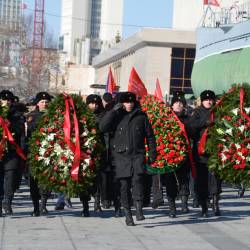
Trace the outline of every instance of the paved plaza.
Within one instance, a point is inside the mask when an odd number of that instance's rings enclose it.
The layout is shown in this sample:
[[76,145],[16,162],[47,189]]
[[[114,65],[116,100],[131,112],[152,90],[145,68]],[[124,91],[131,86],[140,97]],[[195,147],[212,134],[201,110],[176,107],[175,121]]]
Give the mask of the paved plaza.
[[167,205],[155,210],[148,208],[145,209],[146,221],[136,222],[136,227],[128,227],[125,225],[124,218],[114,218],[112,209],[103,211],[101,216],[93,212],[93,202],[90,203],[91,217],[87,218],[80,217],[81,205],[78,199],[72,199],[73,203],[73,209],[66,209],[62,211],[54,211],[54,207],[56,199],[50,199],[48,208],[50,212],[48,216],[34,217],[30,217],[32,207],[27,186],[23,186],[20,192],[16,194],[13,205],[14,215],[10,217],[6,217],[0,218],[0,250],[13,250],[17,249],[22,250],[30,249],[39,250],[57,250],[98,249],[102,250],[107,249],[134,249],[138,250],[142,249],[197,250],[241,250],[250,249],[250,191],[246,192],[243,198],[237,197],[237,190],[229,187],[224,188],[221,201],[222,217],[199,218],[198,215],[200,210],[191,208],[190,213],[185,215],[180,213],[180,201],[177,202],[178,215],[176,219],[170,219],[168,216],[168,209]]

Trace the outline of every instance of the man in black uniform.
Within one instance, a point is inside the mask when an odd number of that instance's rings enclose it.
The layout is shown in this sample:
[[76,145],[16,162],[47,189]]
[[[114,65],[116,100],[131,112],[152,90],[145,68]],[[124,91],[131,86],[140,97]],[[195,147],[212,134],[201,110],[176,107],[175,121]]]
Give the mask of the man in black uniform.
[[[94,211],[99,213],[102,211],[100,205],[101,193],[102,177],[101,173],[102,169],[99,170],[101,171],[97,174],[93,188],[92,188],[85,193],[81,193],[79,194],[83,207],[82,216],[85,217],[89,217],[89,205],[88,203],[90,199],[90,195],[93,195],[95,200],[94,205]],[[97,127],[104,113],[104,108],[103,106],[101,97],[95,94],[89,94],[86,99],[86,103],[91,111],[94,113],[96,119]],[[101,169],[103,166],[103,160],[104,156],[103,154],[101,161]],[[105,145],[103,136],[103,134],[101,139],[103,144],[104,145]]]
[[133,219],[130,206],[131,188],[132,186],[132,194],[136,207],[136,220],[145,220],[142,209],[143,203],[143,175],[145,171],[145,138],[149,148],[149,161],[154,162],[156,158],[156,143],[152,128],[145,113],[141,111],[139,104],[137,103],[135,94],[128,92],[120,93],[119,102],[112,110],[106,113],[100,123],[100,130],[103,132],[114,132],[112,143],[112,153],[114,160],[116,176],[119,180],[121,187],[120,189],[121,193],[121,201],[126,217],[126,224],[129,226],[135,226]]
[[195,109],[190,122],[193,132],[194,145],[193,148],[195,161],[197,168],[197,187],[198,201],[202,208],[201,216],[206,217],[208,216],[208,208],[207,204],[209,196],[209,194],[213,196],[213,211],[216,216],[220,215],[219,204],[218,205],[219,195],[221,192],[221,182],[214,174],[209,172],[207,162],[208,164],[208,155],[204,154],[199,156],[198,149],[200,140],[205,130],[211,123],[210,117],[212,108],[215,103],[215,99],[216,97],[214,92],[210,90],[204,90],[200,95],[201,102],[201,106]]
[[[12,208],[12,202],[16,188],[17,188],[18,176],[21,160],[20,156],[19,156],[15,147],[11,143],[7,142],[7,148],[6,152],[0,162],[0,216],[2,216],[2,202],[4,198],[4,206],[5,214],[10,215],[13,213]],[[14,97],[13,93],[7,90],[3,90],[0,94],[0,105],[8,109],[7,121],[8,119],[9,124],[8,128],[12,134],[16,144],[17,144],[23,148],[24,146],[25,133],[24,126],[24,120],[20,114],[15,107],[14,102]]]
[[[36,129],[38,122],[40,118],[43,114],[52,98],[53,97],[46,92],[39,92],[36,96],[34,103],[36,105],[36,109],[28,114],[27,117],[27,138],[29,139],[31,136],[32,132]],[[31,215],[34,216],[40,216],[40,212],[42,214],[47,214],[48,212],[47,208],[46,207],[47,201],[49,194],[49,192],[38,186],[37,180],[35,180],[30,174],[30,192],[34,208],[34,209]],[[41,197],[41,206],[39,211],[39,200]]]
[[[189,211],[188,206],[188,197],[190,193],[189,190],[189,179],[190,167],[189,158],[187,154],[186,158],[180,167],[175,172],[167,173],[163,177],[165,181],[166,187],[166,191],[168,200],[170,207],[170,211],[169,215],[172,219],[176,217],[176,210],[175,201],[178,194],[181,196],[182,204],[182,210],[185,214]],[[185,112],[186,100],[183,95],[174,95],[171,102],[171,107],[175,114],[177,115],[179,119],[184,125],[187,133],[189,133],[188,125],[189,123],[189,118]]]

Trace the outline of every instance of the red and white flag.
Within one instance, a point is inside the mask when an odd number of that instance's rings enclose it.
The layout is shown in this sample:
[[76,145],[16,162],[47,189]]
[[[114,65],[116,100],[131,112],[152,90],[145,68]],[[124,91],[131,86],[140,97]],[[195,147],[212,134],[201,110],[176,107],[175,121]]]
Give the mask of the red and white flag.
[[131,71],[130,78],[129,77],[128,90],[129,92],[133,92],[137,97],[144,98],[147,94],[148,93],[146,88],[144,84],[140,78],[134,67],[133,67]]
[[163,101],[163,97],[162,92],[160,85],[158,77],[156,81],[156,82],[155,97],[159,99],[161,101]]
[[219,7],[220,5],[218,1],[219,0],[204,0],[204,5],[210,5]]

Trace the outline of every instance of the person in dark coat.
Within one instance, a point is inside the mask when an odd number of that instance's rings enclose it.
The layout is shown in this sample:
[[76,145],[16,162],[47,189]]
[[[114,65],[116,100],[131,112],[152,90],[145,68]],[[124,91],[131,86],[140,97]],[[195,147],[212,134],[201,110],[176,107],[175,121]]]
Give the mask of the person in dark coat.
[[214,92],[210,90],[204,90],[200,95],[201,102],[201,106],[195,109],[190,122],[193,132],[193,139],[194,143],[193,147],[195,161],[197,168],[197,188],[198,200],[200,205],[202,209],[201,216],[206,217],[208,216],[208,208],[207,203],[210,194],[213,198],[213,211],[216,216],[220,215],[219,204],[218,205],[219,195],[221,192],[221,182],[214,174],[209,172],[207,163],[208,163],[208,154],[199,155],[198,150],[200,140],[205,130],[211,123],[210,117],[212,108],[215,103],[216,97]]
[[[170,211],[169,215],[172,219],[176,217],[176,208],[175,201],[178,194],[180,195],[182,202],[182,210],[185,214],[189,211],[188,206],[188,197],[190,193],[189,188],[189,179],[190,167],[189,158],[187,154],[186,158],[180,167],[180,168],[175,171],[170,173],[166,173],[163,177],[166,187],[166,191],[168,200],[170,207]],[[188,126],[189,122],[189,118],[185,112],[186,100],[183,95],[177,95],[173,97],[171,103],[171,107],[174,112],[178,117],[180,121],[184,124],[187,135],[189,132]]]
[[[94,205],[94,211],[100,213],[102,210],[100,204],[101,195],[102,179],[102,173],[101,173],[103,166],[103,160],[104,156],[102,156],[101,163],[101,168],[95,179],[94,187],[90,190],[84,193],[80,193],[79,195],[83,206],[82,216],[84,217],[88,217],[90,216],[89,211],[89,205],[88,203],[90,199],[90,196],[93,195],[95,200]],[[104,114],[104,108],[103,106],[101,97],[95,94],[89,94],[86,99],[86,103],[91,111],[94,113],[96,119],[97,127]],[[101,139],[104,146],[105,144],[103,136],[103,135],[101,135]]]
[[[115,173],[113,159],[111,149],[112,142],[113,132],[105,132],[107,133],[103,133],[106,149],[105,153],[104,165],[102,173],[102,190],[101,194],[102,204],[103,208],[108,208],[112,205],[111,204],[113,200],[115,211],[115,217],[120,217],[121,215],[120,195],[119,192],[120,188],[119,187],[119,182],[115,176]],[[103,96],[103,101],[105,112],[111,111],[115,104],[115,102],[111,93],[105,93]]]
[[[43,114],[52,98],[53,97],[46,92],[39,92],[36,96],[34,102],[36,106],[35,110],[31,112],[27,115],[27,139],[31,138],[32,133],[36,128],[38,124],[38,122],[40,118]],[[50,192],[49,192],[42,187],[38,185],[38,184],[37,180],[32,177],[31,172],[29,177],[30,185],[30,190],[31,198],[33,203],[34,209],[31,215],[34,216],[40,216],[40,214],[44,214],[44,215],[48,213],[48,211],[46,207],[47,203],[47,200],[50,194]],[[39,201],[41,198],[41,206],[39,210]]]
[[145,165],[146,161],[145,154],[145,140],[147,141],[149,152],[149,161],[154,162],[156,158],[156,143],[152,128],[146,114],[142,112],[139,105],[136,101],[136,95],[130,92],[122,92],[119,97],[119,103],[115,105],[111,111],[107,112],[101,121],[99,127],[102,132],[113,132],[114,134],[112,144],[112,154],[114,159],[116,178],[118,178],[120,183],[121,201],[125,214],[127,226],[135,226],[133,219],[130,205],[131,189],[132,187],[132,195],[136,208],[136,220],[145,220],[142,209],[143,203],[143,175],[145,171]]
[[[0,162],[0,216],[2,216],[2,201],[5,200],[3,205],[6,215],[10,215],[13,213],[12,208],[12,201],[16,190],[18,185],[18,178],[20,169],[21,159],[17,152],[15,147],[8,142],[7,143],[7,148],[6,152]],[[12,134],[16,144],[18,144],[23,150],[24,144],[25,133],[24,126],[24,120],[22,115],[18,111],[14,104],[14,97],[13,93],[8,90],[4,90],[0,92],[0,103],[2,107],[7,107],[8,111],[7,119],[9,124],[8,128]]]

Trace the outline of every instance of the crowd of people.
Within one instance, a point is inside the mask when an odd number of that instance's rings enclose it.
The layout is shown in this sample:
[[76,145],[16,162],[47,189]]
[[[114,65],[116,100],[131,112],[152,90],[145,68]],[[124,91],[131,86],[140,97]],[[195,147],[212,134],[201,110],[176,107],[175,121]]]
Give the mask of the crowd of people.
[[[221,182],[208,168],[208,155],[198,153],[198,146],[205,129],[210,125],[210,113],[216,101],[215,93],[210,90],[205,90],[200,95],[200,103],[194,108],[188,107],[184,92],[179,91],[175,92],[169,105],[184,125],[189,138],[192,142],[192,149],[197,175],[195,179],[190,176],[191,168],[188,155],[181,166],[177,171],[160,175],[147,172],[145,168],[146,160],[148,164],[155,162],[157,155],[157,147],[154,132],[147,116],[142,110],[135,94],[130,92],[118,92],[115,97],[109,93],[105,93],[102,98],[94,93],[86,97],[86,103],[95,116],[98,128],[102,136],[102,142],[106,149],[102,156],[100,169],[96,177],[94,186],[88,193],[78,194],[83,206],[82,216],[86,217],[90,216],[89,209],[89,201],[92,195],[94,199],[94,211],[100,213],[107,208],[114,207],[116,217],[122,216],[122,207],[124,212],[126,225],[131,226],[135,225],[130,207],[135,206],[137,221],[144,220],[143,207],[151,205],[155,209],[164,204],[163,189],[166,188],[166,194],[169,206],[169,217],[176,218],[176,199],[178,195],[181,199],[183,213],[189,213],[188,202],[191,191],[194,207],[201,206],[201,217],[207,217],[209,204],[211,199],[214,216],[220,216],[219,201],[221,190]],[[28,155],[29,151],[27,142],[36,128],[37,124],[53,97],[48,92],[40,92],[28,107],[20,102],[14,94],[6,89],[0,92],[0,103],[2,107],[8,107],[8,113],[7,117],[9,129],[13,135],[15,141]],[[2,216],[2,206],[6,215],[12,215],[12,201],[15,193],[19,186],[25,168],[29,169],[25,161],[21,159],[13,145],[8,143],[8,149],[0,161],[0,216]],[[31,216],[39,216],[49,213],[46,207],[51,191],[44,189],[28,170],[30,193],[34,208]],[[55,209],[60,211],[66,205],[71,207],[70,198],[60,193]],[[149,157],[146,159],[145,142],[148,146]],[[30,107],[34,107],[32,111]]]

